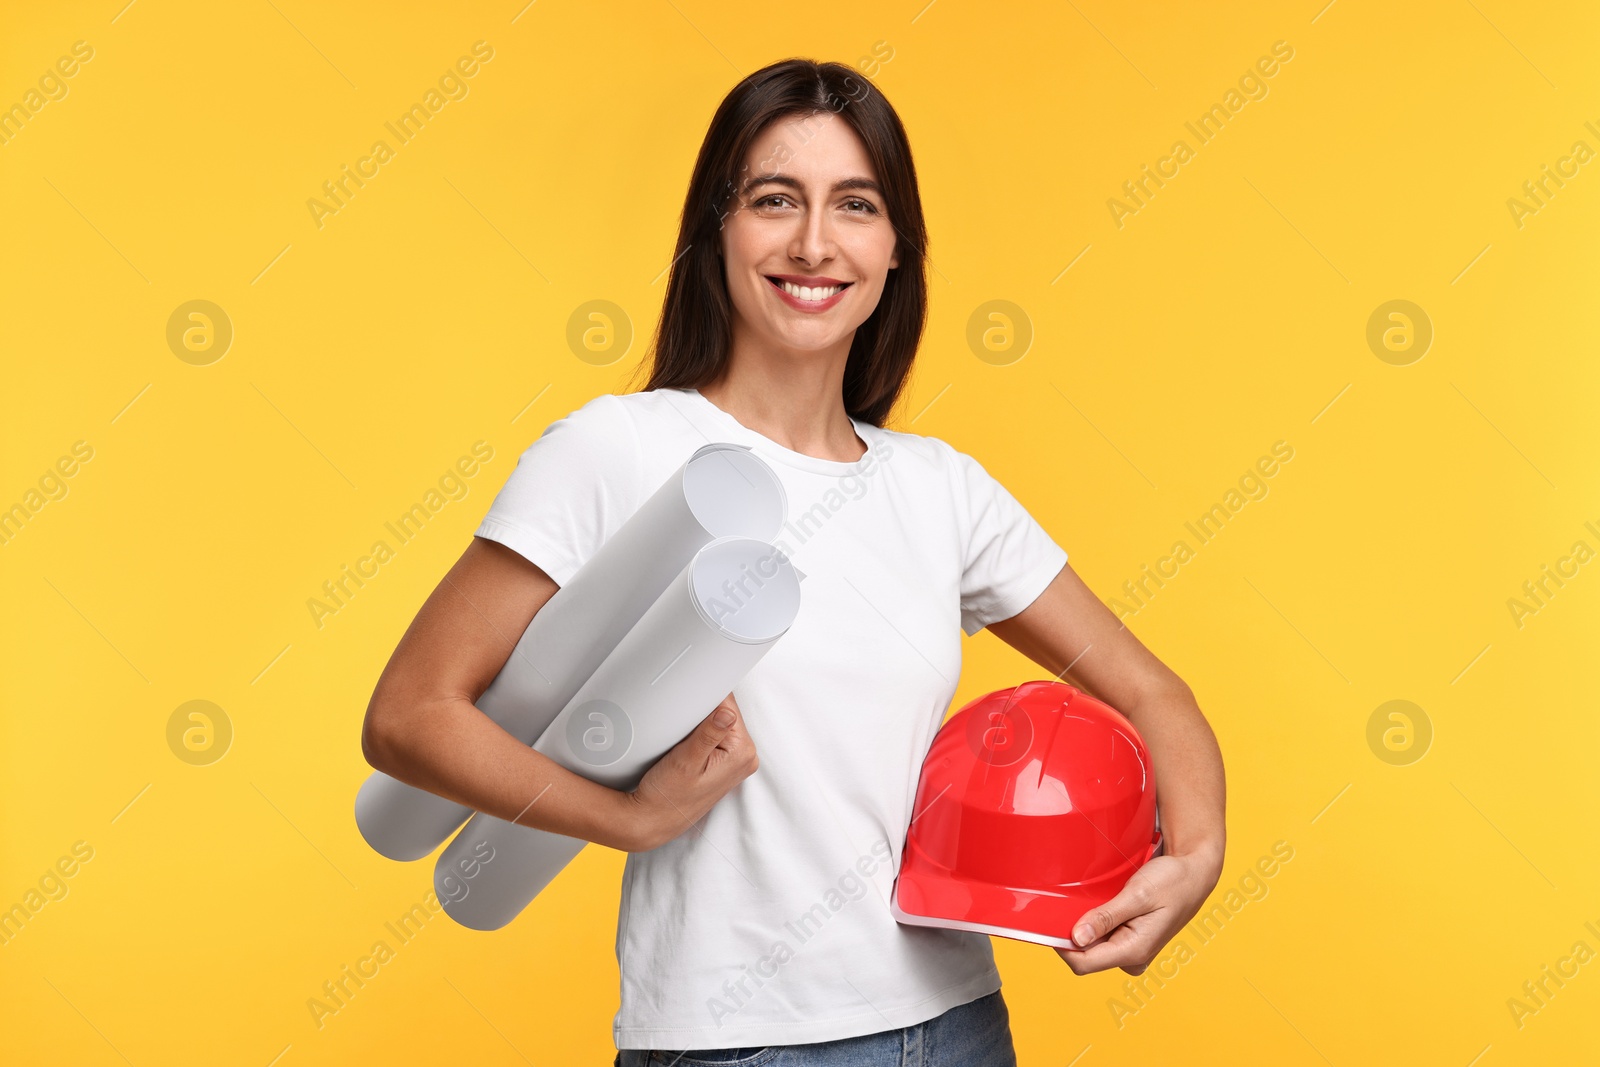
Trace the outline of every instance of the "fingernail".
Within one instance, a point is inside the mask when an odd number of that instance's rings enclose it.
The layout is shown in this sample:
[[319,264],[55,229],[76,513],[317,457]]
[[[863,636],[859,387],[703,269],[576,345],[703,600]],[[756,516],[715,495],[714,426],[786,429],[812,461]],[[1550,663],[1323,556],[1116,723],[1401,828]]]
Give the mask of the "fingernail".
[[725,708],[718,711],[712,720],[716,725],[724,727],[731,725],[735,718],[734,713],[730,710]]
[[1076,944],[1081,947],[1086,945],[1094,939],[1094,931],[1092,927],[1088,925],[1082,925],[1077,927],[1074,933],[1073,938]]

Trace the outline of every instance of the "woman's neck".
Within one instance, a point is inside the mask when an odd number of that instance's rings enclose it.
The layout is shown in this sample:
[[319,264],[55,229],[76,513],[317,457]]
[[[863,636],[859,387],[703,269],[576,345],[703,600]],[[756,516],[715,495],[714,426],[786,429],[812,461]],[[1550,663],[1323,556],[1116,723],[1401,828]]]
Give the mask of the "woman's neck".
[[863,456],[867,446],[859,439],[842,401],[842,367],[808,367],[801,371],[785,368],[743,370],[748,364],[732,359],[719,379],[698,388],[701,395],[748,428],[792,451],[815,458],[852,463]]

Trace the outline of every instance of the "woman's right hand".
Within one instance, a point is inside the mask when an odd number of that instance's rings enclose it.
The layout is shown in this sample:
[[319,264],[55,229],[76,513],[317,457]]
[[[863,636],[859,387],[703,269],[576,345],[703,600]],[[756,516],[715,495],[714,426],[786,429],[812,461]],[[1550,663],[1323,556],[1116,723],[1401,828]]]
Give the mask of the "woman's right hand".
[[[636,814],[636,837],[641,846],[631,851],[648,851],[672,840],[703,816],[719,799],[758,768],[758,757],[735,700],[731,693],[688,736],[661,756],[646,772],[635,789],[629,795]],[[718,722],[719,715],[727,718],[727,722]]]

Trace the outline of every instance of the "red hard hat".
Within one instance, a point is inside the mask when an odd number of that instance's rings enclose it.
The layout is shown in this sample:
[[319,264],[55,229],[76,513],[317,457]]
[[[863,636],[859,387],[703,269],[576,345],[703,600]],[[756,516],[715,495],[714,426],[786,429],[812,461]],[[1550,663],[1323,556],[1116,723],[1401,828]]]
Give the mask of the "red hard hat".
[[890,907],[896,919],[907,924],[977,931],[1058,947],[1075,947],[1071,929],[1084,914],[1112,899],[1160,846],[1155,784],[1148,752],[1136,729],[1111,706],[1059,681],[1032,681],[980,697],[959,710],[939,729],[924,762]]

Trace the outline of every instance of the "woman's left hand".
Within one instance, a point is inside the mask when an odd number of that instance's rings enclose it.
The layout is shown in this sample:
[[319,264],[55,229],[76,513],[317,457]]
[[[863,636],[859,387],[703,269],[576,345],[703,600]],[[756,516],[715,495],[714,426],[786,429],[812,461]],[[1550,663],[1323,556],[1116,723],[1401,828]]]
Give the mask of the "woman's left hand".
[[1118,966],[1131,975],[1141,975],[1167,943],[1198,911],[1220,877],[1220,862],[1198,853],[1154,856],[1134,873],[1120,893],[1105,904],[1086,913],[1072,936],[1081,948],[1055,948],[1075,974],[1081,975]]

